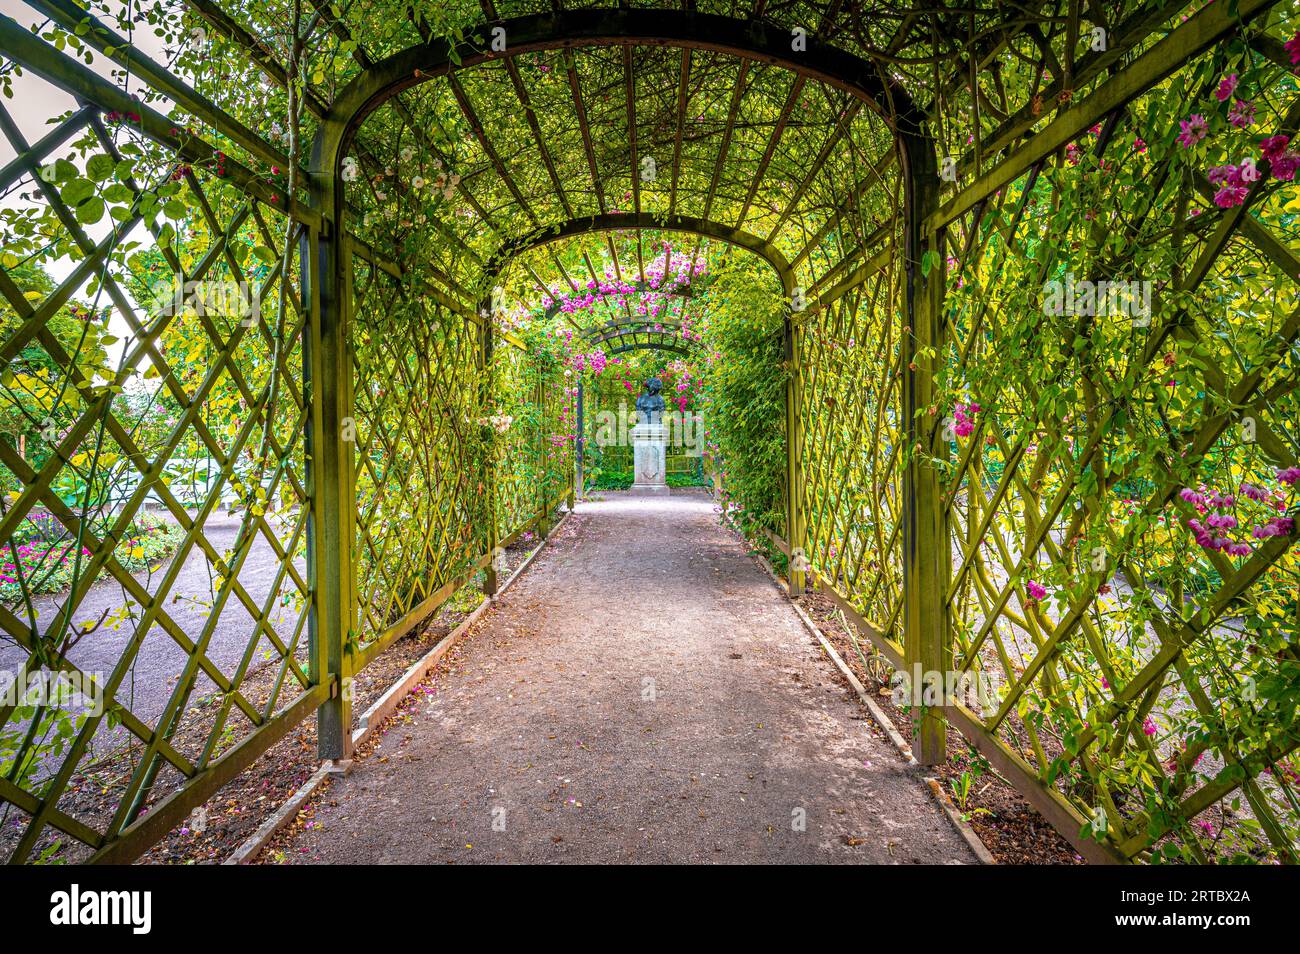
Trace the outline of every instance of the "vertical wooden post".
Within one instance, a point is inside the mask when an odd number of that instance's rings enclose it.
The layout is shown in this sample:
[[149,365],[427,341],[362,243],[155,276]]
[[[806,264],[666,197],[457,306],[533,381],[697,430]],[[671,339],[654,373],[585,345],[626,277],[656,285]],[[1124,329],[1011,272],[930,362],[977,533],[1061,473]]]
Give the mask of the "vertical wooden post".
[[575,428],[576,438],[574,444],[574,483],[569,502],[570,511],[575,506],[576,496],[585,492],[584,458],[585,446],[585,392],[583,378],[579,376],[577,387],[575,414]]
[[[944,232],[926,234],[921,223],[938,203],[940,183],[930,142],[904,139],[906,211],[905,255],[907,316],[910,333],[905,333],[904,416],[903,430],[907,441],[903,491],[903,534],[905,649],[915,693],[938,690],[940,702],[951,662],[950,622],[945,596],[951,573],[950,543],[938,472],[930,459],[947,453],[941,442],[943,414],[935,406],[935,376],[943,359],[942,309],[945,266]],[[916,720],[918,739],[913,751],[920,762],[929,766],[941,763],[946,759],[946,725],[941,709],[927,706],[921,719]],[[919,664],[921,680],[916,679]]]
[[[484,570],[483,593],[490,598],[497,593],[499,585],[496,561],[499,542],[496,509],[495,448],[495,438],[485,453],[482,468],[487,526],[485,541],[489,561]],[[492,410],[492,368],[494,345],[493,315],[487,303],[480,307],[480,409],[482,415],[486,415]]]
[[[358,429],[356,419],[355,384],[355,360],[352,335],[355,319],[356,305],[353,264],[355,260],[351,239],[344,235],[341,244],[342,251],[341,310],[342,321],[339,346],[342,455],[340,461],[342,485],[340,504],[344,564],[341,573],[347,602],[343,608],[346,614],[345,625],[341,631],[344,637],[342,648],[345,678],[350,681],[356,670],[353,664],[356,647],[354,636],[359,626],[361,598],[354,560],[357,550],[356,543],[357,511],[356,477]],[[346,701],[349,726],[353,694],[349,691]]]
[[351,267],[345,243],[341,242],[333,172],[313,176],[314,196],[324,214],[320,227],[306,229],[301,247],[302,270],[309,321],[304,340],[304,373],[310,396],[310,421],[306,436],[308,490],[311,498],[308,528],[308,573],[313,589],[309,623],[309,673],[313,682],[330,685],[331,697],[318,709],[318,748],[320,757],[344,765],[351,759],[352,679],[349,652],[353,626],[353,579],[351,533],[356,501],[351,478],[352,443],[344,435],[356,436],[350,397],[351,364],[346,337],[350,282],[345,277]]
[[802,394],[801,363],[798,345],[798,332],[789,308],[786,309],[784,331],[784,356],[788,370],[785,393],[787,459],[786,464],[786,534],[790,552],[790,562],[787,573],[790,595],[797,596],[804,592],[806,575],[801,563],[805,559],[806,531],[803,509],[802,466],[802,419],[801,400]]
[[548,521],[548,481],[549,475],[547,465],[546,442],[546,412],[544,378],[541,367],[537,365],[534,369],[535,377],[534,393],[538,414],[537,452],[539,495],[539,508],[536,529],[539,540],[549,532]]

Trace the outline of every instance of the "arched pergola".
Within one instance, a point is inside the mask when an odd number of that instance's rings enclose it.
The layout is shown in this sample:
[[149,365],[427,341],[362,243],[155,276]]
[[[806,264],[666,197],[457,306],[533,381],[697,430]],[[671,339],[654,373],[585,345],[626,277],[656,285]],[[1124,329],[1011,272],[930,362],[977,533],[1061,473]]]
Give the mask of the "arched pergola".
[[[788,302],[781,329],[785,466],[767,541],[786,556],[791,594],[814,584],[896,670],[998,681],[991,707],[945,693],[915,709],[917,759],[937,765],[954,727],[1090,861],[1133,861],[1173,844],[1195,861],[1212,856],[1190,823],[1230,798],[1244,799],[1257,856],[1295,861],[1300,800],[1289,777],[1300,731],[1237,683],[1288,686],[1296,650],[1284,592],[1296,571],[1294,513],[1276,514],[1251,540],[1181,532],[1245,481],[1286,502],[1296,479],[1294,354],[1300,318],[1287,306],[1300,265],[1287,239],[1299,111],[1290,77],[1293,23],[1275,2],[941,5],[864,0],[742,5],[719,1],[580,9],[490,0],[431,24],[401,4],[343,11],[313,0],[288,43],[278,6],[199,0],[139,12],[180,50],[170,68],[130,44],[134,21],[106,22],[72,0],[26,0],[50,38],[0,15],[0,83],[39,82],[69,107],[36,141],[0,99],[0,128],[13,156],[0,169],[0,193],[22,199],[3,221],[1,395],[34,452],[0,439],[0,541],[12,545],[35,524],[76,541],[77,569],[52,612],[0,579],[0,627],[21,671],[84,674],[72,649],[92,585],[115,583],[132,603],[120,656],[95,681],[104,710],[62,727],[59,752],[40,747],[41,710],[26,724],[0,702],[0,729],[17,735],[15,760],[0,776],[0,803],[20,817],[0,834],[7,857],[27,861],[63,837],[95,861],[133,860],[313,714],[321,757],[343,764],[351,756],[355,675],[469,584],[493,593],[500,549],[527,532],[545,533],[573,487],[572,406],[556,355],[501,320],[493,292],[546,323],[555,290],[600,283],[606,268],[630,288],[650,289],[646,237],[686,236],[695,259],[727,245],[764,264]],[[1043,306],[1044,288],[1085,275],[1155,286],[1145,322]],[[582,347],[688,353],[671,321],[659,332],[633,317],[573,329]],[[117,790],[91,801],[85,766],[114,723],[135,742]],[[180,648],[181,668],[146,707],[128,691],[147,636]],[[175,559],[156,570],[130,547],[147,502],[175,526]],[[175,608],[186,559],[210,569],[211,604],[199,620]],[[117,353],[88,353],[67,328],[101,327],[78,310],[88,301],[111,316]],[[248,315],[206,309],[201,296],[212,281],[235,287]],[[12,382],[35,366],[58,397],[33,406]],[[239,513],[234,539],[216,544],[204,524],[223,502]],[[35,285],[25,268],[67,259],[66,277]],[[128,74],[120,85],[77,58],[92,51]],[[175,467],[202,460],[208,476],[185,493]],[[179,280],[169,306],[149,307],[160,276]],[[247,638],[223,657],[217,645],[228,622]],[[266,658],[275,678],[257,683],[255,659]],[[1211,749],[1223,763],[1193,771]]]
[[[624,229],[666,228],[726,242],[758,255],[776,272],[794,313],[805,310],[804,292],[788,259],[772,242],[800,196],[815,182],[838,143],[834,135],[808,161],[798,193],[766,240],[741,228],[793,110],[793,95],[807,83],[824,84],[849,96],[836,135],[864,104],[869,120],[886,126],[900,175],[898,229],[878,233],[888,246],[897,237],[907,277],[901,289],[912,332],[905,345],[923,350],[937,341],[941,287],[924,296],[922,223],[938,206],[938,158],[924,130],[924,117],[907,92],[878,65],[812,38],[765,24],[692,11],[624,9],[569,11],[488,22],[480,35],[455,45],[440,41],[423,42],[365,66],[324,115],[312,148],[314,203],[330,220],[345,222],[349,201],[342,186],[344,159],[375,118],[392,106],[390,120],[418,140],[419,111],[399,99],[405,92],[443,82],[513,206],[536,225],[534,230],[509,238],[462,278],[451,263],[440,269],[451,287],[483,288],[474,307],[481,316],[490,310],[488,293],[511,260],[523,252],[578,235]],[[680,95],[675,110],[671,202],[666,215],[642,209],[641,159],[649,148],[641,135],[633,93],[637,51],[666,48],[713,53],[735,64],[739,84],[753,62],[792,73],[797,79],[758,167],[758,177],[733,224],[712,217],[740,100],[732,99],[725,133],[713,159],[713,171],[699,215],[679,210],[678,184],[687,104]],[[470,97],[469,84],[476,70],[497,62],[506,63],[520,109],[531,109],[514,65],[520,56],[554,49],[565,53],[575,110],[596,205],[591,214],[546,221],[529,203]],[[573,51],[610,48],[622,50],[628,127],[626,159],[634,208],[632,213],[611,211],[603,194],[590,124],[572,59]],[[787,314],[784,335],[787,362],[792,369],[786,396],[785,546],[790,553],[803,553],[806,519],[802,510],[801,389],[797,368],[800,349],[796,327]],[[931,473],[918,469],[908,477],[902,543],[907,574],[918,578],[933,570],[919,555],[925,532],[916,508],[937,510],[938,487]],[[347,327],[346,261],[333,240],[322,233],[312,260],[320,262],[323,330]],[[901,418],[912,422],[931,389],[927,373],[908,360]],[[934,605],[917,597],[912,604],[911,631],[935,631],[937,647],[946,641]],[[557,190],[564,195],[555,152],[535,123],[531,124],[539,159]],[[492,360],[491,328],[482,320],[484,365]],[[941,725],[930,719],[927,746],[941,748]],[[800,590],[804,576],[797,560],[791,584]],[[481,219],[492,220],[482,203],[472,202]]]

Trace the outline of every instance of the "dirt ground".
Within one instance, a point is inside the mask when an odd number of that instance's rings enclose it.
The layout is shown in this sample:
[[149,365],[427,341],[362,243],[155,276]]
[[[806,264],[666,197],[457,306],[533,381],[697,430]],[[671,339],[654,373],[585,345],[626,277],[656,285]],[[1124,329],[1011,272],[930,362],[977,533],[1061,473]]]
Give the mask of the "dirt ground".
[[[943,765],[931,769],[964,817],[999,864],[1083,864],[1083,859],[1069,842],[1002,777],[954,730],[949,732],[948,759]],[[873,662],[874,654],[869,643],[864,640],[855,645],[834,603],[823,594],[813,591],[800,596],[799,603],[907,740],[913,739],[913,721],[911,711],[892,702],[891,670],[883,661]],[[963,798],[963,776],[971,780]]]
[[[228,856],[294,793],[319,766],[315,719],[308,718],[216,793],[141,858],[142,863],[218,863]],[[412,665],[467,616],[475,604],[476,583],[470,583],[426,622],[387,648],[354,678],[354,720],[379,697]],[[108,825],[140,756],[138,743],[82,762],[60,801],[60,808],[100,831]],[[222,697],[219,692],[196,693],[172,741],[183,751],[195,751],[205,744]],[[70,863],[86,860],[90,849],[48,827],[38,842],[34,855],[50,850],[49,862]],[[259,661],[251,667],[241,690],[257,706],[263,706],[277,682],[278,664]],[[0,857],[6,857],[23,831],[26,816],[0,809]],[[505,549],[502,581],[515,574],[537,542],[523,539]],[[182,778],[168,767],[163,768],[149,805],[167,797],[180,786]],[[300,642],[297,655],[300,666],[307,666],[306,645]]]
[[862,710],[785,599],[735,536],[719,525],[711,499],[699,491],[676,491],[668,498],[609,492],[602,501],[584,502],[524,576],[410,700],[345,778],[331,781],[262,860],[295,863],[574,862],[973,863],[975,858],[924,787],[917,769],[908,767]]

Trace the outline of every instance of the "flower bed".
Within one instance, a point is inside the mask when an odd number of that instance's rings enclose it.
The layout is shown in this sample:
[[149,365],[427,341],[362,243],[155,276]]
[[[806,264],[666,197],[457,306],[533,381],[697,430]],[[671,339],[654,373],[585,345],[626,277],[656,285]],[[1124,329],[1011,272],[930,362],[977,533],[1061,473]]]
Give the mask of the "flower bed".
[[[25,542],[17,542],[23,537],[17,534],[0,559],[0,603],[15,604],[24,600],[24,586],[29,594],[45,594],[62,592],[72,586],[74,580],[84,573],[91,554],[90,549],[78,546],[77,538],[67,535],[55,540],[48,540],[30,532],[35,528],[28,528],[29,535]],[[138,517],[131,523],[115,551],[117,561],[130,572],[134,573],[153,568],[173,553],[183,536],[182,528],[161,518],[146,515]]]

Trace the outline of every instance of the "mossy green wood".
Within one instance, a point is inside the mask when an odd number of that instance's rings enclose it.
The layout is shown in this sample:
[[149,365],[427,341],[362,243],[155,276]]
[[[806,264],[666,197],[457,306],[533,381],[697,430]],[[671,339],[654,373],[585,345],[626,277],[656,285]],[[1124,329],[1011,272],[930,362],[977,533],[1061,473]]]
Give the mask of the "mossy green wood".
[[[1221,703],[1201,686],[1187,657],[1286,555],[1293,537],[1274,537],[1239,566],[1211,556],[1220,581],[1203,602],[1205,617],[1157,619],[1158,652],[1129,680],[1117,680],[1106,629],[1078,599],[1057,619],[1012,610],[1030,566],[1069,558],[1055,531],[1070,527],[1080,472],[1062,448],[1032,460],[1025,437],[983,420],[954,460],[940,426],[954,381],[978,380],[980,357],[997,348],[1006,305],[994,298],[948,307],[952,275],[973,282],[976,266],[1009,267],[1027,208],[1060,151],[1102,120],[1099,156],[1129,105],[1265,18],[1270,2],[1206,6],[1153,41],[1179,8],[1137,9],[1113,25],[1108,49],[1075,57],[1079,13],[1045,43],[1043,69],[1062,59],[1066,70],[1039,91],[1055,107],[1003,101],[1005,118],[987,134],[985,90],[964,107],[952,97],[982,81],[962,70],[938,85],[950,108],[973,115],[972,146],[955,166],[966,182],[939,204],[936,156],[915,108],[867,62],[810,40],[808,57],[792,56],[784,28],[664,9],[565,12],[503,20],[520,45],[503,58],[513,90],[529,96],[516,54],[587,44],[623,46],[616,66],[635,159],[650,146],[636,118],[632,50],[640,44],[681,48],[670,215],[650,214],[635,176],[632,213],[608,210],[595,143],[602,120],[583,103],[585,59],[563,56],[600,215],[576,215],[542,116],[522,111],[567,218],[541,223],[487,122],[467,68],[498,59],[470,41],[456,47],[431,39],[378,62],[358,47],[349,56],[361,73],[336,103],[308,83],[305,110],[325,122],[307,202],[251,168],[254,160],[286,166],[284,152],[94,20],[85,39],[197,117],[199,133],[178,138],[167,118],[3,17],[0,50],[85,103],[35,145],[5,128],[20,157],[0,172],[6,188],[88,129],[111,152],[99,113],[139,113],[138,133],[169,153],[217,242],[187,274],[240,273],[229,247],[245,227],[275,248],[272,224],[290,216],[298,251],[265,277],[265,289],[298,278],[281,352],[267,323],[228,336],[209,320],[200,329],[214,353],[212,373],[190,392],[160,354],[161,327],[149,327],[110,279],[105,290],[140,337],[127,365],[158,358],[164,385],[184,411],[171,443],[146,453],[47,327],[50,320],[110,258],[115,239],[93,243],[53,189],[43,195],[78,256],[71,277],[35,304],[0,269],[0,292],[20,321],[3,350],[6,363],[35,341],[63,368],[84,406],[53,460],[37,469],[0,441],[0,460],[22,485],[0,524],[9,533],[40,504],[91,550],[87,574],[72,590],[69,614],[97,579],[114,579],[143,606],[143,617],[106,686],[111,708],[144,751],[110,825],[99,832],[58,807],[98,723],[89,721],[43,791],[0,778],[0,797],[32,817],[13,858],[27,861],[47,825],[86,844],[100,860],[130,860],[318,707],[322,755],[347,757],[351,676],[482,569],[490,576],[493,549],[545,524],[558,501],[573,490],[569,453],[548,450],[563,386],[532,364],[520,341],[477,315],[464,277],[432,268],[418,277],[352,230],[358,217],[340,194],[341,146],[352,136],[368,176],[378,171],[364,115],[392,95],[444,73],[490,176],[521,214],[497,254],[465,253],[491,279],[527,249],[591,231],[674,227],[734,243],[767,259],[788,293],[806,273],[809,308],[786,329],[786,542],[806,552],[814,581],[894,666],[942,673],[993,657],[1010,678],[994,714],[979,715],[954,702],[920,713],[917,757],[932,764],[944,756],[943,714],[1091,860],[1125,860],[1238,790],[1281,859],[1296,857],[1267,770],[1297,748],[1290,735],[1248,752],[1234,739],[1206,738],[1187,746],[1184,762],[1221,747],[1229,763],[1198,788],[1157,764],[1178,811],[1156,816],[1099,793],[1111,823],[1099,838],[1080,834],[1090,812],[1077,787],[1062,792],[1060,767],[1102,782],[1156,753],[1142,726],[1158,695],[1177,691],[1209,722]],[[206,495],[196,519],[161,485],[157,493],[185,530],[181,554],[198,553],[224,574],[216,608],[242,604],[253,621],[249,646],[232,676],[206,658],[211,626],[188,635],[165,609],[172,574],[151,594],[117,563],[113,534],[99,535],[52,491],[62,469],[100,423],[144,479],[155,482],[184,438],[225,460],[220,480],[231,481],[237,453],[265,427],[276,460],[267,477],[303,502],[301,517],[279,534],[250,511],[229,559],[206,540],[202,519],[219,504],[219,488]],[[801,247],[778,235],[800,197],[823,186],[817,175],[853,122],[843,118],[792,185],[795,197],[767,235],[746,233],[764,177],[779,157],[798,93],[810,82],[845,90],[890,118],[899,144],[849,175]],[[701,217],[680,212],[692,74],[707,55],[738,56],[749,80],[769,61],[795,73],[732,222],[712,218],[722,170],[743,165],[732,148],[745,92],[735,83]],[[1280,417],[1290,392],[1281,363],[1300,332],[1300,315],[1275,328],[1276,347],[1251,371],[1205,362],[1205,388],[1230,399],[1191,431],[1193,456],[1210,452],[1243,410],[1257,412],[1261,450],[1280,466],[1296,464]],[[1218,215],[1204,232],[1175,227],[1169,238],[1191,248],[1177,291],[1194,295],[1244,243],[1294,280],[1298,260],[1248,203]],[[115,696],[152,624],[187,652],[187,665],[157,727],[137,717]],[[1071,652],[1083,644],[1115,689],[1063,756],[1019,709],[1033,696],[1047,725],[1073,715],[1058,693],[1079,671]],[[537,429],[513,428],[482,461],[468,432],[489,405],[497,366],[501,394],[529,397]],[[223,693],[214,727],[194,753],[177,747],[176,727],[200,672]],[[226,445],[203,423],[203,402],[225,378],[255,412]],[[215,2],[192,0],[190,5],[280,85],[288,72]],[[1138,358],[1147,367],[1172,343],[1193,350],[1215,332],[1183,310],[1153,329]],[[270,538],[277,585],[260,606],[238,579],[252,539]],[[248,341],[268,348],[292,386],[272,401],[237,360]],[[255,705],[243,692],[250,657],[259,638],[271,642],[279,676],[270,701]],[[908,195],[870,220],[855,198],[897,164]],[[306,600],[287,640],[270,623],[271,598],[288,588]],[[39,629],[1,608],[0,627],[34,657],[42,648]],[[34,5],[71,29],[87,17],[71,0],[38,0]],[[1114,419],[1090,420],[1079,460],[1100,456]],[[249,160],[225,159],[222,181],[178,167],[211,168],[222,136]],[[410,320],[376,346],[365,338],[399,307]],[[1179,485],[1170,477],[1148,493],[1145,511],[1168,507]],[[231,748],[220,737],[232,714],[246,717],[253,729]],[[443,461],[438,480],[409,484],[417,460]],[[163,769],[185,779],[171,796],[149,801]],[[668,345],[631,333],[606,339],[617,350]],[[992,30],[981,56],[991,63],[1016,32]],[[467,475],[486,475],[487,515],[478,515]],[[1017,670],[1010,631],[1027,632],[1031,658]],[[305,673],[294,658],[299,633],[311,644]],[[1259,36],[1249,41],[1275,63],[1286,58]],[[435,226],[450,247],[467,239],[439,220]],[[439,420],[420,401],[438,393],[447,411]],[[293,554],[307,540],[308,574],[301,578]],[[463,190],[480,221],[495,222],[484,204]],[[1009,222],[1000,213],[1014,189],[1021,198]],[[1045,474],[1061,482],[1044,500],[1038,485]],[[1081,387],[1104,383],[1085,361]],[[128,517],[143,503],[143,488],[125,504]],[[1010,508],[1021,524],[1008,530],[999,515]],[[416,127],[405,103],[393,112]],[[282,682],[298,684],[280,705]]]

